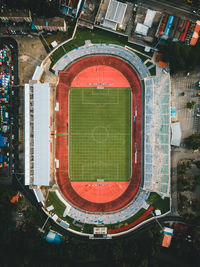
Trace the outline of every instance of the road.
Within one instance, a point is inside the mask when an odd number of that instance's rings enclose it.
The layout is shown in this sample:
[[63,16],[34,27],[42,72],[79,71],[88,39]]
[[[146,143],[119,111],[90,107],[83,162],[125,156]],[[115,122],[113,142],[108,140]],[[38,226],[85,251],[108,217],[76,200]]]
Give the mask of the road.
[[156,0],[140,0],[141,5],[145,6],[152,9],[159,10],[159,11],[168,13],[184,19],[189,19],[195,22],[198,19],[200,19],[200,16],[196,14],[193,13],[194,8],[190,6],[184,4],[177,1],[171,1],[169,4],[169,1],[163,0],[158,1]]

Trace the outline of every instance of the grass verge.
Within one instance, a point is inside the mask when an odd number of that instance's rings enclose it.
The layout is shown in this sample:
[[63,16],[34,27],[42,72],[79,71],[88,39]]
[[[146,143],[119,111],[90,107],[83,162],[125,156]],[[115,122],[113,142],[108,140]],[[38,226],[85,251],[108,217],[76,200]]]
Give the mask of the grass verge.
[[147,203],[152,205],[155,209],[157,209],[161,210],[162,214],[165,213],[170,210],[170,199],[167,197],[166,196],[163,200],[160,195],[155,192],[151,192],[149,197],[147,201]]

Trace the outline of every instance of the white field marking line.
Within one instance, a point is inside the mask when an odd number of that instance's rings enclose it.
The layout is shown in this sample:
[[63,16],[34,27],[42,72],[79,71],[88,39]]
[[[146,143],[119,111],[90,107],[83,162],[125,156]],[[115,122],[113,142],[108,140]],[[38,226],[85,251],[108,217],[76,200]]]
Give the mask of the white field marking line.
[[[91,137],[89,136],[95,135],[91,133],[70,133],[71,136],[86,136]],[[123,133],[125,134],[121,134],[115,133],[117,134],[110,134],[108,135],[112,137],[117,136],[132,136],[132,135],[128,133],[127,134]],[[97,136],[102,136],[106,135],[107,137],[107,134],[95,134],[96,137]],[[78,129],[83,129],[81,127]]]
[[[84,169],[85,169],[89,170],[87,171],[94,170],[94,169],[96,165],[96,169],[95,169],[96,171],[98,166],[100,169],[100,173],[104,164],[105,167],[109,167],[111,166],[113,170],[117,169],[117,172],[115,176],[110,178],[106,178],[105,176],[102,178],[103,177],[98,177],[98,179],[103,179],[104,179],[104,182],[108,182],[110,181],[105,181],[105,179],[113,179],[119,180],[119,163],[115,164],[115,168],[114,169],[113,164],[107,164],[101,161],[100,161],[96,162],[92,164],[88,163],[84,164],[81,164],[81,166],[78,166],[82,168],[81,172],[81,176],[82,180],[90,179],[91,178],[95,176],[95,174],[92,174],[90,178],[84,176]],[[99,163],[97,162],[103,163],[103,165],[101,164],[97,164]],[[87,181],[88,183],[90,182],[94,182],[92,181]],[[101,183],[100,181],[99,183]]]
[[106,102],[100,103],[92,102],[88,102],[84,101],[84,90],[86,89],[82,89],[82,104],[87,104],[98,105],[102,105],[107,104],[111,105],[114,104],[112,105],[116,104],[119,105],[119,88],[116,88],[117,92],[118,90],[117,98],[117,102]]
[[[105,87],[101,90],[97,88],[99,87],[94,87],[96,88],[91,88],[92,90],[92,95],[95,96],[99,96],[97,95],[104,96],[109,96],[109,89],[104,90],[105,88]],[[95,93],[96,90],[96,95]]]

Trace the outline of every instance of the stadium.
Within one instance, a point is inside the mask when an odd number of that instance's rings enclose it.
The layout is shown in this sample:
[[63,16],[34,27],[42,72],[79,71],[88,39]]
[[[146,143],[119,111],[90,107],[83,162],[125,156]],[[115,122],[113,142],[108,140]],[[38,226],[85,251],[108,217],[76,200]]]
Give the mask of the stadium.
[[111,44],[94,44],[87,40],[84,45],[65,53],[52,66],[50,54],[36,69],[31,81],[25,85],[25,183],[34,193],[44,212],[62,228],[75,234],[96,238],[112,238],[132,231],[142,224],[159,216],[164,216],[170,212],[170,145],[169,141],[170,111],[170,75],[151,76],[148,68],[136,53],[122,46]]

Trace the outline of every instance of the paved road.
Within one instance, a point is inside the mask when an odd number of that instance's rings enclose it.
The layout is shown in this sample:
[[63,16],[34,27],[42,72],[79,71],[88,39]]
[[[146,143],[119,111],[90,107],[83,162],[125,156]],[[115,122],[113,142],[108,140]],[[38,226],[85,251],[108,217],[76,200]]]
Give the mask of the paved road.
[[144,6],[146,6],[152,9],[158,10],[163,12],[167,12],[168,13],[184,19],[189,19],[195,22],[196,20],[200,18],[198,15],[193,13],[193,8],[184,4],[178,3],[175,1],[171,1],[169,4],[169,1],[163,0],[158,0],[160,1],[154,0],[140,0],[140,3]]

